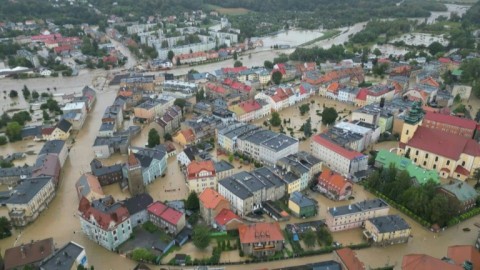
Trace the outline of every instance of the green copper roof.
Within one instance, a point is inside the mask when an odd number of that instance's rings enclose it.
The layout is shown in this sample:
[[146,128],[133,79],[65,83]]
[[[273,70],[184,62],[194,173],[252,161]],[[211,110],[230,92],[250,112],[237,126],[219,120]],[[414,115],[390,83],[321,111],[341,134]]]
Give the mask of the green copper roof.
[[427,170],[420,167],[412,163],[412,161],[407,158],[399,156],[394,153],[392,153],[387,150],[379,150],[375,159],[376,163],[379,163],[386,167],[390,166],[390,164],[394,164],[395,167],[400,170],[405,170],[409,173],[410,177],[416,178],[419,184],[424,184],[430,179],[436,183],[440,183],[439,179],[438,172],[431,170]]

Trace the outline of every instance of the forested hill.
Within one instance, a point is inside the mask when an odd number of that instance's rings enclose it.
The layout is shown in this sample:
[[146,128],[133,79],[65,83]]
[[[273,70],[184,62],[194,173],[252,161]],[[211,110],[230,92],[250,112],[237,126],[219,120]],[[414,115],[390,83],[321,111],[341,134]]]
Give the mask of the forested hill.
[[466,13],[461,20],[469,24],[480,26],[480,1],[477,1]]
[[207,3],[229,8],[239,7],[248,9],[254,11],[264,12],[287,11],[313,11],[331,17],[348,12],[349,16],[364,15],[368,14],[373,17],[409,17],[428,16],[429,11],[445,11],[446,7],[440,3],[427,0],[403,0],[401,5],[396,5],[401,0],[308,0],[214,0],[205,0]]

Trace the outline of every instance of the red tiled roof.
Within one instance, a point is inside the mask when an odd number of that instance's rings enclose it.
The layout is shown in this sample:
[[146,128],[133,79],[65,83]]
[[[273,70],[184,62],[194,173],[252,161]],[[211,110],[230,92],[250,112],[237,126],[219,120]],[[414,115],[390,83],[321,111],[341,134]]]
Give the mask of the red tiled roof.
[[475,129],[477,124],[476,121],[464,118],[439,113],[427,112],[424,117],[425,120],[433,121],[463,128],[465,128],[473,130]]
[[316,135],[312,137],[313,141],[333,151],[350,160],[363,155],[362,153],[344,148],[324,138],[320,135]]
[[111,222],[118,224],[129,218],[129,214],[127,208],[122,205],[116,208],[114,212],[104,212],[92,207],[90,203],[87,198],[83,197],[80,201],[78,209],[84,219],[90,220],[90,216],[94,218],[98,226],[104,230],[108,230]]
[[131,152],[128,157],[127,164],[130,166],[136,166],[140,164],[138,159],[135,156],[133,152]]
[[370,91],[366,88],[362,88],[358,93],[356,99],[365,101],[369,92]]
[[256,111],[262,108],[262,107],[258,102],[253,99],[252,100],[243,102],[239,104],[239,108],[240,107],[247,113],[254,111]]
[[48,135],[52,134],[52,133],[55,129],[55,127],[49,127],[47,128],[43,128],[42,131],[42,135]]
[[195,139],[195,135],[192,129],[183,129],[185,130],[181,130],[180,132],[184,137],[187,143],[188,142],[193,142]]
[[184,214],[174,209],[169,207],[162,213],[160,217],[167,222],[173,225],[176,225],[183,215]]
[[242,244],[249,243],[253,243],[273,241],[284,241],[284,238],[278,222],[272,223],[258,223],[247,225],[240,225],[238,229],[239,233],[240,241]]
[[468,154],[474,156],[480,156],[480,145],[472,139],[469,139],[462,136],[453,134],[436,129],[432,129],[421,126],[419,126],[413,136],[407,144],[408,146],[424,150],[425,151],[451,159],[458,160],[462,153]]
[[205,160],[203,161],[194,161],[188,164],[186,170],[187,168],[187,173],[188,179],[194,179],[199,177],[198,174],[203,171],[205,171],[210,172],[213,177],[215,174],[215,169],[214,162],[211,160]]
[[327,91],[335,93],[337,93],[340,87],[340,84],[338,82],[334,82],[332,83],[327,87]]
[[226,68],[222,68],[222,72],[225,73],[238,73],[240,72],[248,69],[248,67],[244,66],[240,67],[235,67],[231,68],[227,67]]
[[471,261],[474,267],[474,270],[476,270],[480,269],[480,253],[474,246],[470,245],[458,245],[456,246],[452,246],[448,247],[447,253],[447,257],[453,260],[456,264],[461,266],[465,261]]
[[4,265],[5,269],[24,269],[23,266],[38,263],[44,259],[50,256],[54,252],[55,248],[53,238],[45,239],[29,243],[6,249],[4,256]]
[[439,88],[438,87],[440,86],[438,82],[434,79],[432,77],[428,77],[421,81],[422,84],[430,85],[431,86]]
[[147,211],[152,214],[159,217],[169,223],[173,225],[176,225],[183,215],[183,213],[176,210],[158,201],[151,203],[147,208]]
[[158,201],[157,201],[155,202],[154,202],[147,207],[147,211],[157,216],[159,216],[169,207],[164,204]]
[[422,254],[410,254],[403,257],[402,264],[402,270],[456,270],[463,270],[463,267],[458,266],[433,257],[428,255]]
[[72,48],[70,45],[61,45],[63,46],[59,46],[54,48],[54,52],[57,53],[67,52],[73,49]]
[[223,226],[225,225],[229,222],[234,219],[236,219],[240,220],[239,216],[234,213],[229,209],[222,209],[219,213],[215,218],[215,223],[221,226]]
[[469,171],[465,168],[463,166],[457,165],[457,166],[454,172],[457,173],[461,174],[462,175],[468,176],[470,175],[470,171]]
[[452,61],[451,59],[444,57],[442,57],[438,59],[439,62],[443,64],[451,63]]
[[226,201],[226,199],[216,191],[211,188],[207,188],[199,195],[199,199],[201,203],[205,208],[210,209],[214,209],[218,206],[220,202],[225,201]]
[[318,179],[318,183],[324,183],[325,185],[338,191],[342,190],[345,186],[350,185],[351,187],[351,185],[344,177],[339,174],[334,172],[327,168],[322,171],[321,175],[319,175]]
[[346,269],[351,270],[361,270],[365,269],[365,265],[358,258],[353,250],[349,248],[344,248],[340,249],[335,251],[335,252],[346,267]]

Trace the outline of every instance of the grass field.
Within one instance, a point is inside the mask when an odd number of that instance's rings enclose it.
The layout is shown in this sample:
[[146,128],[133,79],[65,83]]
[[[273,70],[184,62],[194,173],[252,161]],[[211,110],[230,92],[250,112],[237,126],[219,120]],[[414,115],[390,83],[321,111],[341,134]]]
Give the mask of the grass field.
[[213,5],[206,5],[207,9],[216,11],[221,14],[226,15],[234,15],[232,16],[244,15],[250,12],[250,10],[243,8],[224,8],[219,6]]
[[329,39],[334,37],[340,34],[341,32],[342,31],[335,29],[331,29],[333,30],[327,30],[322,36],[315,39],[309,41],[300,45],[299,46],[299,47],[306,46],[313,44],[319,41]]

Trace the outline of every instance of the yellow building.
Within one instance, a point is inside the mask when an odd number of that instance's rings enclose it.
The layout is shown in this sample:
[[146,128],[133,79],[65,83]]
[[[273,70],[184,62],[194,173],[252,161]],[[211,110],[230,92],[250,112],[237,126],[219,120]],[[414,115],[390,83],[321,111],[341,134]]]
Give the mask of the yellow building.
[[60,120],[55,127],[50,127],[42,129],[42,137],[43,139],[48,141],[55,140],[61,140],[65,141],[66,140],[70,137],[70,133],[72,129],[72,124],[65,120],[64,119]]
[[175,135],[172,137],[173,141],[183,146],[187,145],[196,141],[196,138],[194,132],[190,129],[185,129],[180,131]]
[[365,222],[365,226],[364,235],[367,239],[377,245],[389,245],[394,244],[407,243],[411,233],[411,228],[408,224],[404,219],[397,215],[389,215],[369,219]]

